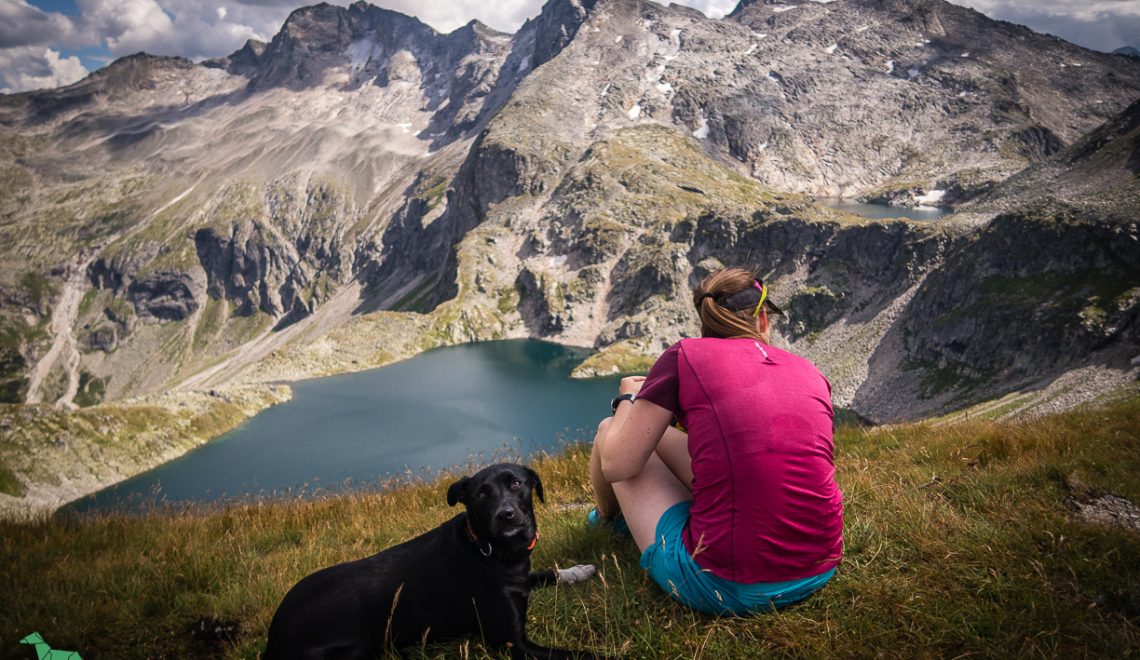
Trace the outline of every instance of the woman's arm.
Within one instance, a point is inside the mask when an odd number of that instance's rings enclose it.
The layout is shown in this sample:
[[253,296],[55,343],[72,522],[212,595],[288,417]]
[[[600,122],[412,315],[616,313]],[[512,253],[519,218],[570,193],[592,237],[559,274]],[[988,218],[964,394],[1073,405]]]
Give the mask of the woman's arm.
[[[628,479],[640,473],[654,451],[673,418],[673,412],[647,400],[638,400],[633,403],[626,401],[620,403],[611,422],[608,426],[600,451],[601,467],[606,480],[611,483]],[[619,393],[637,393],[640,389],[645,377],[628,377],[622,379]]]

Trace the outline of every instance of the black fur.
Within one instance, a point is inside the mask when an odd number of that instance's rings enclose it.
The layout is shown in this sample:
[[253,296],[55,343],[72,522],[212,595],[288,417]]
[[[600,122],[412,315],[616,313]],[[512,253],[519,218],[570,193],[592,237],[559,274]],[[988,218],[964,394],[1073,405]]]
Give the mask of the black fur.
[[425,641],[472,636],[493,647],[509,647],[512,658],[596,658],[592,653],[546,648],[531,642],[524,633],[530,589],[556,582],[554,571],[530,573],[530,550],[537,536],[531,493],[543,500],[542,481],[534,471],[522,465],[498,464],[451,484],[447,494],[448,504],[464,503],[466,511],[433,530],[367,558],[329,567],[305,577],[286,594],[271,623],[264,658],[375,658],[384,648],[417,645]]

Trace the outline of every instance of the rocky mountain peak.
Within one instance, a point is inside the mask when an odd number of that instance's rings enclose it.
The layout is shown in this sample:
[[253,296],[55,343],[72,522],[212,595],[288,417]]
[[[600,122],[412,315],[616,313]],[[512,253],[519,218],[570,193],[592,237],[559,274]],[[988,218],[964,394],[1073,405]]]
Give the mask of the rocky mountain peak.
[[232,74],[250,77],[256,72],[260,63],[260,59],[267,46],[265,42],[249,38],[242,47],[225,57],[203,61],[204,66],[225,69]]
[[510,41],[511,34],[500,32],[477,20],[472,20],[443,37],[450,48],[462,50],[466,53],[486,52],[498,50]]
[[573,40],[579,28],[597,4],[599,0],[548,0],[536,20],[535,45],[530,68],[536,68],[553,58],[568,44]]
[[95,105],[104,105],[106,110],[135,111],[140,107],[175,103],[190,104],[230,88],[227,80],[230,76],[182,57],[157,56],[141,52],[123,57],[69,86],[14,95],[9,114],[2,122],[17,121],[22,119],[37,123],[59,121],[79,114]]
[[491,36],[510,36],[509,34],[500,32],[494,29],[477,19],[473,19],[459,29],[464,30],[469,30],[476,33]]
[[[289,17],[262,54],[262,67],[254,82],[256,87],[279,85],[303,87],[319,83],[326,68],[339,62],[353,44],[368,40],[390,53],[403,49],[418,50],[433,44],[439,35],[435,30],[413,17],[357,1],[346,9],[325,3],[297,9]],[[361,55],[372,55],[375,49],[369,48]]]
[[108,91],[126,88],[132,88],[153,83],[156,76],[166,73],[184,72],[195,65],[188,58],[152,55],[144,52],[139,52],[118,59],[107,66],[94,72],[89,78],[90,83],[103,83]]

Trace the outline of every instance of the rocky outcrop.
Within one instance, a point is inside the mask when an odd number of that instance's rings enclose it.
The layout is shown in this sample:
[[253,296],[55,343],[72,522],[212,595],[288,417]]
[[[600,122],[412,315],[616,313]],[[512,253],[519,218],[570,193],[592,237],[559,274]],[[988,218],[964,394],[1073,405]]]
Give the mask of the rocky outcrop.
[[561,314],[564,308],[563,293],[559,284],[543,273],[536,273],[525,267],[519,274],[515,284],[519,294],[519,312],[528,323],[528,329],[536,337],[546,337],[557,334],[564,330],[564,320]]
[[387,71],[390,58],[401,50],[419,50],[435,41],[436,32],[413,17],[358,2],[345,9],[324,3],[294,10],[259,59],[262,65],[252,81],[255,87],[282,85],[300,88],[317,86],[323,82],[325,71],[342,63],[344,54],[354,43],[358,44],[359,58],[366,65],[370,64],[376,72]]
[[277,250],[279,246],[267,243],[259,227],[251,222],[232,226],[229,232],[223,234],[212,228],[200,229],[194,236],[196,251],[207,276],[209,294],[214,297],[234,301],[237,305],[236,314],[248,316],[260,311],[277,317],[291,306],[297,292],[297,284],[292,277],[296,264],[290,262]]
[[268,45],[264,42],[250,38],[240,49],[226,57],[204,61],[202,65],[225,69],[228,73],[245,77],[251,77],[259,70],[261,63],[261,57]]
[[[183,106],[232,93],[245,83],[245,79],[195,63],[186,58],[155,56],[143,52],[118,59],[72,86],[17,95],[13,98],[20,101],[0,111],[0,125],[52,125],[63,122],[72,122],[71,133],[85,133],[101,127],[107,114],[121,113],[131,117],[140,111],[177,104]],[[102,109],[91,116],[84,113],[94,108]]]
[[132,281],[126,292],[126,298],[134,307],[136,316],[143,321],[179,321],[187,319],[201,306],[206,290],[206,274],[200,269],[195,269],[188,273],[157,272]]
[[531,61],[531,68],[537,68],[557,56],[574,38],[585,19],[598,2],[598,0],[548,0],[539,15],[534,21],[536,30],[535,45]]
[[1000,215],[947,258],[945,265],[925,280],[908,307],[904,324],[909,358],[918,364],[931,365],[964,381],[1025,382],[1081,364],[1088,355],[1113,344],[1140,346],[1140,248],[1137,244],[1138,225],[1135,219],[1122,225],[1084,216],[1063,207]]

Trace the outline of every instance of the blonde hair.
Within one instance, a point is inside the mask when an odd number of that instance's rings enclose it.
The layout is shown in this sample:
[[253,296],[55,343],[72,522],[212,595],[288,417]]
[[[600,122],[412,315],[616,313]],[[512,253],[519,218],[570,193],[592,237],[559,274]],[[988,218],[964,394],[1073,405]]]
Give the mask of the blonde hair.
[[712,273],[704,278],[693,290],[693,302],[697,309],[701,323],[701,336],[724,338],[749,337],[770,344],[767,326],[761,331],[760,324],[750,310],[733,311],[716,302],[753,286],[756,279],[753,273],[741,268],[727,268]]

